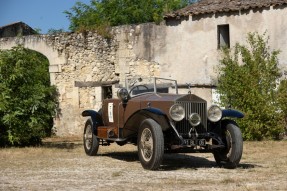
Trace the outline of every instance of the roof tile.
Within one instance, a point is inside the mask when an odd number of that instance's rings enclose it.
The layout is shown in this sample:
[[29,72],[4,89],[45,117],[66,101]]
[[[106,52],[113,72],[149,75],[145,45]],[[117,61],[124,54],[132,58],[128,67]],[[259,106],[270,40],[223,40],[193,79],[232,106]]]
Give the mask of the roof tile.
[[222,12],[226,12],[243,10],[250,9],[267,7],[279,5],[287,4],[287,0],[202,0],[198,2],[181,9],[165,15],[165,18],[180,17],[182,16],[195,15],[213,13]]

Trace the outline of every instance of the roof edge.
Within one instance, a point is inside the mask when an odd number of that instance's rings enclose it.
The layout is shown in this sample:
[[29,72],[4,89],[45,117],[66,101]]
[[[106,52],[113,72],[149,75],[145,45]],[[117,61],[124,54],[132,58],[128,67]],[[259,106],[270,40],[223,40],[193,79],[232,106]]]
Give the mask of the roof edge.
[[260,1],[254,0],[228,0],[230,1],[222,0],[202,0],[200,1],[192,4],[186,7],[181,9],[165,15],[163,19],[185,17],[191,15],[198,15],[207,14],[214,13],[212,14],[219,13],[224,13],[237,11],[254,9],[261,8],[267,8],[273,6],[280,6],[286,4],[287,4],[287,0],[264,0]]

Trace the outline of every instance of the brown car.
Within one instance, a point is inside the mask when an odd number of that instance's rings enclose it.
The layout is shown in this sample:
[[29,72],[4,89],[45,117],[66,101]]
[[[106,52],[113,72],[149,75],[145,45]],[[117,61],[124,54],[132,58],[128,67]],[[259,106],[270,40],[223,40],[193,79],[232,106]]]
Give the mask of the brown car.
[[199,97],[190,93],[183,95],[178,94],[177,81],[160,78],[150,78],[148,79],[138,78],[126,80],[126,88],[120,88],[118,91],[118,99],[107,99],[103,101],[102,109],[98,111],[90,110],[83,111],[82,116],[89,117],[85,124],[83,140],[86,154],[92,156],[96,155],[98,151],[99,145],[109,145],[114,142],[120,145],[124,145],[130,143],[137,145],[139,158],[144,169],[157,170],[160,166],[165,152],[173,152],[177,153],[186,152],[209,152],[213,154],[218,165],[230,168],[236,168],[242,156],[243,146],[242,134],[235,121],[229,119],[232,117],[241,119],[244,115],[241,112],[230,109],[222,109],[214,104],[207,109],[207,102]]

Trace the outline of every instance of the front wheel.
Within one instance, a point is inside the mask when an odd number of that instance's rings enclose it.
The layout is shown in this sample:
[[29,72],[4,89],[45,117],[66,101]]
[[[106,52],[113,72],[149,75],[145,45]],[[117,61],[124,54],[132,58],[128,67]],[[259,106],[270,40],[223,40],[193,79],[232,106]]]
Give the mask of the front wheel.
[[237,167],[241,159],[243,151],[243,143],[242,134],[237,124],[231,121],[226,121],[226,123],[223,123],[223,129],[225,129],[225,130],[223,138],[223,142],[225,143],[226,147],[225,149],[219,150],[214,152],[214,157],[217,164],[226,168],[230,168],[232,169]]
[[93,124],[91,119],[88,119],[86,122],[84,132],[83,138],[84,146],[85,151],[87,155],[91,156],[95,156],[97,154],[99,146],[99,141],[95,134],[93,132]]
[[163,158],[164,150],[164,142],[163,133],[161,127],[158,123],[151,119],[147,119],[142,122],[142,123],[139,129],[138,136],[138,153],[140,161],[143,167],[144,168],[150,170],[155,170],[159,168],[161,164]]

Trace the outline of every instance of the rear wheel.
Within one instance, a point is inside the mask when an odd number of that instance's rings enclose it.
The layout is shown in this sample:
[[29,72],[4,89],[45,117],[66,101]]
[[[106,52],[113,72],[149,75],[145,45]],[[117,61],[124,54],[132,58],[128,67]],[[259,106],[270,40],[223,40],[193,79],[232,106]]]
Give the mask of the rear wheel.
[[225,130],[223,140],[227,148],[220,150],[214,152],[214,157],[217,164],[226,168],[236,168],[238,165],[241,159],[243,150],[243,143],[242,134],[237,124],[231,121],[226,121],[226,123],[223,123],[223,127]]
[[84,146],[85,151],[87,155],[91,156],[95,156],[97,154],[99,146],[99,141],[95,134],[93,132],[93,124],[91,119],[88,119],[86,122],[84,132],[83,138]]
[[159,168],[161,164],[163,158],[164,150],[164,142],[163,133],[161,127],[158,123],[151,119],[147,119],[142,122],[142,123],[139,130],[138,137],[138,153],[140,161],[143,167],[144,168],[150,170],[155,170]]

